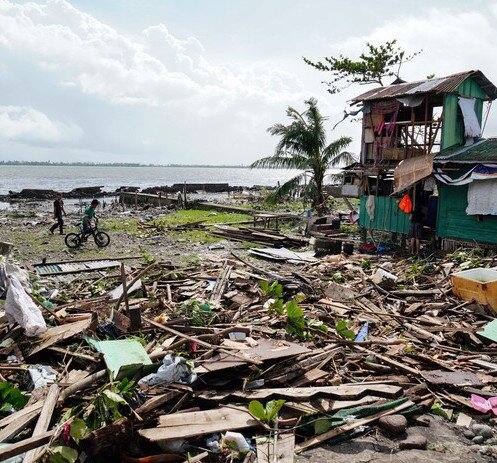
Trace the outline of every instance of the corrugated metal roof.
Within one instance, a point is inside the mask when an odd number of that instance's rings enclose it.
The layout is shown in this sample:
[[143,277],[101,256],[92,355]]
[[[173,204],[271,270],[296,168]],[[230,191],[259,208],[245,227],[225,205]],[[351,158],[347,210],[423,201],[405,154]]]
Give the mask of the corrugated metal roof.
[[443,150],[435,156],[434,161],[436,163],[462,163],[466,164],[477,163],[493,163],[497,162],[497,138],[489,138],[480,140],[472,145],[463,147],[459,146],[453,147]]
[[470,77],[474,79],[488,96],[491,101],[497,98],[497,87],[488,80],[480,70],[473,70],[454,74],[449,76],[407,83],[403,83],[372,89],[352,99],[352,101],[367,101],[394,98],[410,95],[428,93],[444,94],[456,91],[460,84]]

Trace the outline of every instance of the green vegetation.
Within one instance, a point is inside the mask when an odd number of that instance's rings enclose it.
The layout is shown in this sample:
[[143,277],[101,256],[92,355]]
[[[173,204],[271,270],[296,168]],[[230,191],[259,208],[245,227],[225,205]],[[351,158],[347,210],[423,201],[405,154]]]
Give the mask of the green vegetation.
[[214,224],[233,223],[246,221],[251,219],[251,215],[239,213],[219,213],[211,211],[191,209],[193,210],[179,210],[159,218],[154,221],[156,225],[167,230],[167,233],[170,237],[191,242],[201,242],[209,244],[217,242],[221,240],[204,229],[176,230],[167,228],[172,228],[193,223],[200,222],[205,225]]
[[363,259],[361,262],[361,266],[362,270],[366,271],[371,269],[371,260],[369,259]]
[[342,224],[339,231],[350,234],[354,234],[358,233],[358,229],[359,230],[357,225],[349,224]]
[[[61,424],[69,425],[69,435],[64,439],[66,444],[69,438],[77,444],[90,433],[120,419],[131,412],[128,402],[132,400],[136,400],[135,383],[127,379],[123,379],[122,381],[109,384],[103,387],[92,401],[87,402],[83,402],[76,406],[67,410],[61,419]],[[77,451],[65,445],[60,445],[49,449],[48,457],[51,463],[73,463],[77,461],[78,455]]]
[[335,328],[338,335],[347,340],[354,340],[356,336],[354,332],[353,331],[349,329],[350,323],[349,321],[337,319],[335,322]]
[[425,260],[418,260],[408,267],[406,274],[409,277],[411,277],[432,272],[434,270],[434,266],[432,264]]
[[251,415],[255,418],[267,424],[273,424],[277,419],[278,414],[280,410],[286,401],[282,399],[278,400],[273,400],[268,402],[265,407],[258,400],[254,400],[249,403],[248,409]]
[[99,228],[105,231],[111,231],[121,232],[133,235],[139,235],[140,233],[138,226],[138,220],[134,218],[104,218],[99,224]]
[[187,317],[191,318],[191,326],[208,326],[216,319],[217,315],[212,306],[202,301],[195,299],[190,299],[182,304],[181,313]]
[[305,300],[306,296],[300,292],[291,299],[285,302],[283,298],[283,286],[277,281],[270,283],[266,281],[262,281],[260,285],[268,312],[271,313],[275,312],[278,316],[286,318],[286,332],[290,335],[302,341],[306,341],[314,338],[315,333],[327,334],[328,327],[318,320],[307,318],[299,304]]
[[269,202],[278,202],[286,195],[296,192],[302,183],[309,179],[303,190],[304,197],[310,198],[313,206],[319,211],[323,206],[325,199],[323,190],[326,171],[335,165],[351,163],[354,159],[351,153],[344,151],[352,140],[348,137],[342,137],[327,145],[325,127],[324,129],[325,117],[319,112],[316,99],[310,99],[304,102],[309,107],[302,113],[291,107],[286,112],[291,121],[289,125],[275,124],[267,130],[271,135],[280,137],[273,156],[263,158],[253,163],[251,167],[255,168],[296,169],[303,171],[267,196]]
[[28,397],[22,394],[20,390],[12,385],[8,381],[4,381],[0,383],[0,414],[4,414],[11,413],[24,407],[28,401]]
[[421,52],[416,52],[411,55],[406,55],[405,51],[397,45],[397,40],[391,40],[377,46],[375,46],[370,43],[366,43],[367,52],[361,54],[357,60],[351,59],[342,55],[327,57],[324,58],[324,62],[320,61],[315,62],[309,59],[304,57],[305,63],[320,71],[328,73],[331,75],[330,81],[324,82],[328,87],[328,92],[332,94],[337,93],[353,84],[377,84],[383,86],[384,79],[388,78],[399,77],[400,70],[403,63],[411,60]]
[[183,225],[202,221],[203,223],[208,224],[239,222],[249,220],[253,217],[249,216],[251,215],[239,213],[219,213],[207,210],[193,209],[189,210],[179,210],[158,218],[154,222],[158,225],[166,227],[171,227]]

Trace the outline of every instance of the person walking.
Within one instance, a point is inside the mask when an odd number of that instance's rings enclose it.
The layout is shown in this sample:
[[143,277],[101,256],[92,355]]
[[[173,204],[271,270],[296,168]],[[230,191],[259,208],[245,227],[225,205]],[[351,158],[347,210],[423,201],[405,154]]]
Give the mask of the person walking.
[[64,235],[63,227],[64,223],[63,216],[66,216],[66,213],[64,209],[64,204],[61,193],[57,193],[56,198],[54,202],[54,211],[53,218],[57,221],[49,230],[51,234],[54,234],[55,229],[58,227],[59,229],[60,235]]

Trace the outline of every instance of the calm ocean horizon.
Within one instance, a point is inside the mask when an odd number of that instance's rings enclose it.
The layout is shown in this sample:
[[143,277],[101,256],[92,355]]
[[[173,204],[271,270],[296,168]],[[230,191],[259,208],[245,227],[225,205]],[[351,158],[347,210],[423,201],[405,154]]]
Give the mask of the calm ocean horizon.
[[241,167],[184,167],[180,166],[148,167],[94,166],[31,166],[21,165],[11,166],[1,165],[0,170],[0,194],[4,195],[11,191],[19,191],[23,189],[49,189],[66,192],[78,187],[103,186],[105,191],[113,191],[122,186],[133,186],[143,188],[167,185],[178,183],[228,183],[232,186],[242,186],[249,187],[255,185],[273,186],[286,181],[296,175],[299,171],[295,170],[265,169],[253,169]]

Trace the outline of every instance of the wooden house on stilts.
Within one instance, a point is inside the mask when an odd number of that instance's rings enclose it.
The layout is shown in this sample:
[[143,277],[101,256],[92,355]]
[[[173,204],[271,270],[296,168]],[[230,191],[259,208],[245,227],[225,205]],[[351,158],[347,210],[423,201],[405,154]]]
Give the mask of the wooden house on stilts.
[[397,82],[389,86],[372,89],[354,98],[353,104],[358,105],[362,113],[361,161],[345,169],[343,195],[360,197],[360,226],[362,230],[381,230],[398,234],[407,234],[409,227],[409,216],[400,209],[398,203],[404,194],[409,194],[415,207],[423,209],[425,229],[433,232],[446,248],[459,241],[497,244],[497,138],[483,139],[482,134],[492,101],[497,98],[497,88],[479,71],[468,71],[444,77],[415,82]]

